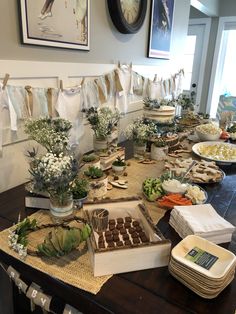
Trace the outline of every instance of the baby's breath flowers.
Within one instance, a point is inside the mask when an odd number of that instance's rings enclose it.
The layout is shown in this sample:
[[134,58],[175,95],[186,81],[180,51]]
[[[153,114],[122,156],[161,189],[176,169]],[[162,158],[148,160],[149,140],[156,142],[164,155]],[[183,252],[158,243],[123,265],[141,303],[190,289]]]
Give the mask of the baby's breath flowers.
[[142,144],[147,142],[148,138],[152,135],[156,133],[156,127],[154,123],[152,122],[148,122],[141,118],[137,118],[137,119],[133,121],[133,123],[128,125],[124,132],[125,137],[128,139],[132,140],[137,144]]
[[52,153],[48,153],[40,158],[35,158],[33,165],[29,171],[32,176],[32,180],[34,187],[35,191],[46,191],[52,197],[58,196],[62,201],[70,192],[71,187],[71,183],[77,175],[78,171],[78,165],[77,161],[73,156],[69,155],[65,155],[61,152],[58,156]]
[[110,135],[116,126],[117,126],[120,119],[120,113],[116,110],[112,111],[110,108],[106,107],[98,109],[94,107],[90,107],[86,112],[86,117],[91,126],[91,127],[94,132],[96,138],[102,140],[106,139],[108,135]]
[[10,229],[8,239],[8,243],[9,247],[19,254],[19,256],[24,260],[27,255],[27,247],[28,241],[27,236],[29,232],[34,231],[37,227],[37,223],[35,219],[34,218],[31,222],[29,218],[25,218],[21,223],[17,225],[17,226],[14,230]]
[[69,139],[69,132],[72,126],[70,122],[64,119],[60,118],[53,119],[49,118],[40,118],[38,119],[30,119],[26,121],[25,126],[25,131],[29,136],[29,138],[34,140],[40,144],[45,147],[48,152],[56,153],[57,154],[66,150],[68,145]]

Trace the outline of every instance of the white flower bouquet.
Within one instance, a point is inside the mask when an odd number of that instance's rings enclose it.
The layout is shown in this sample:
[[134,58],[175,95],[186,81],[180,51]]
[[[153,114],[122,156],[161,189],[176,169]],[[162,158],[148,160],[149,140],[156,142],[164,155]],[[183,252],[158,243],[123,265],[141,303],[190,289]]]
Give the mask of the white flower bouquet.
[[29,171],[32,176],[32,182],[35,190],[38,191],[48,192],[50,197],[57,197],[62,204],[63,200],[71,193],[71,185],[73,181],[76,177],[78,172],[78,165],[77,161],[73,156],[69,155],[64,155],[61,152],[58,156],[52,153],[48,153],[40,158],[35,157],[33,162]]
[[72,126],[70,122],[67,120],[59,118],[54,119],[48,118],[41,118],[37,119],[30,119],[26,121],[25,126],[25,131],[29,136],[29,138],[34,140],[46,148],[47,151],[58,154],[68,149],[69,136],[69,132]]
[[117,127],[118,123],[120,119],[120,114],[118,110],[112,111],[110,108],[106,107],[98,109],[94,107],[90,107],[86,112],[85,110],[87,119],[90,124],[92,129],[94,132],[96,138],[102,140],[106,139],[109,134],[110,136],[115,127]]
[[137,119],[133,121],[133,123],[128,125],[124,132],[125,137],[128,139],[132,140],[137,144],[139,144],[146,143],[148,139],[151,135],[155,134],[157,130],[155,124],[152,122],[145,121],[145,120],[141,118],[137,118]]

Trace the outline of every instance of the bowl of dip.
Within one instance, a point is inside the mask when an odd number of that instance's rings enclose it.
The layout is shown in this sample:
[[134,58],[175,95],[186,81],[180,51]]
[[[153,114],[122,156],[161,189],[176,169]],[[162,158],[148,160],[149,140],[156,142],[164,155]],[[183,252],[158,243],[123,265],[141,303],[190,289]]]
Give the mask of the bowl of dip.
[[162,184],[162,187],[165,192],[170,194],[171,192],[172,194],[175,193],[184,194],[187,190],[188,185],[181,182],[175,179],[167,179],[169,180],[164,180]]

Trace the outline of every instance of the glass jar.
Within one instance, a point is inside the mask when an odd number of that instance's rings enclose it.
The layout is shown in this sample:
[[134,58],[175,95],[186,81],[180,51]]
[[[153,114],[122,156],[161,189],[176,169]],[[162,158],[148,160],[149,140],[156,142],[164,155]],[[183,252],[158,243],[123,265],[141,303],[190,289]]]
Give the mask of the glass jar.
[[133,144],[133,146],[134,158],[139,159],[143,159],[145,157],[146,151],[146,142],[136,142],[136,140]]
[[72,214],[73,212],[73,197],[71,193],[64,193],[60,194],[56,194],[50,195],[50,211],[53,217],[66,217]]
[[106,139],[99,139],[94,136],[93,140],[94,152],[99,153],[97,154],[107,152],[108,148],[108,140]]

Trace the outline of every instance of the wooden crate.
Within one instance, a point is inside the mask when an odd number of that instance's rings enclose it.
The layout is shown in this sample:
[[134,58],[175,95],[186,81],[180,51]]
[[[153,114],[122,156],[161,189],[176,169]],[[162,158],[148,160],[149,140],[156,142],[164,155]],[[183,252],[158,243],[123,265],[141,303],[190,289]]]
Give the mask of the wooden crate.
[[125,159],[125,148],[121,148],[121,146],[119,149],[108,156],[100,156],[100,160],[101,168],[102,170],[106,170],[111,168],[113,162],[119,157]]
[[164,266],[168,265],[171,247],[171,242],[165,238],[153,223],[145,208],[141,203],[140,199],[136,200],[116,201],[104,203],[88,204],[84,204],[84,210],[85,216],[89,221],[92,226],[92,210],[99,208],[103,208],[109,210],[109,219],[115,219],[119,217],[131,216],[134,219],[139,221],[151,242],[139,244],[138,246],[124,247],[119,247],[112,249],[104,248],[106,249],[99,249],[97,245],[98,234],[93,230],[91,237],[88,240],[88,246],[94,272],[94,276],[99,276],[111,274],[121,273]]

